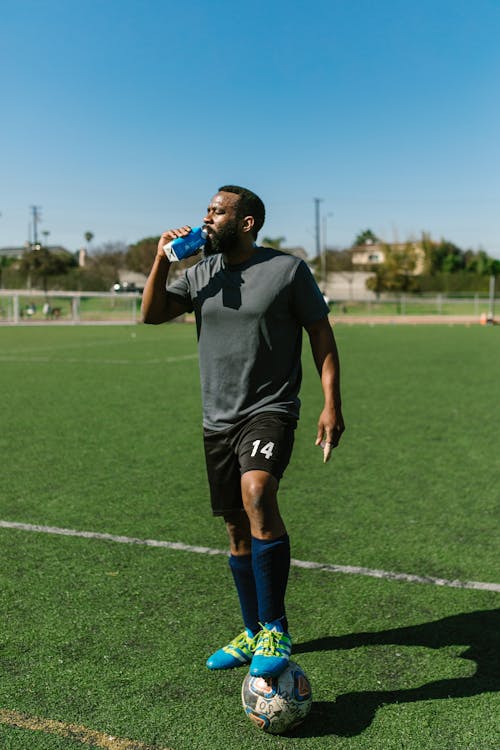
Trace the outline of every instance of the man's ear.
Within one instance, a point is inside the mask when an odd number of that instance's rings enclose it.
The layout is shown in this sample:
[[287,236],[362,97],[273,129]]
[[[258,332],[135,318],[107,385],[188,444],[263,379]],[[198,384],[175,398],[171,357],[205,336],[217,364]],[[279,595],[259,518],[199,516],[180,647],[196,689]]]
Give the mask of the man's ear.
[[255,221],[253,216],[247,216],[242,219],[242,228],[244,232],[251,232],[254,226],[255,222]]

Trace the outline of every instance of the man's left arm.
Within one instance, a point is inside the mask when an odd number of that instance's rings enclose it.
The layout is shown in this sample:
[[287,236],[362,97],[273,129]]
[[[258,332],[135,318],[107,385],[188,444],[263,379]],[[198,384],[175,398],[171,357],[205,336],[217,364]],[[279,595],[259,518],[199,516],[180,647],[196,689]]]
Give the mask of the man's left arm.
[[324,397],[324,406],[319,418],[317,437],[315,444],[323,446],[323,458],[325,463],[330,459],[332,449],[336,447],[345,428],[341,410],[340,369],[339,356],[332,328],[327,317],[305,327],[309,336],[312,353],[321,381]]

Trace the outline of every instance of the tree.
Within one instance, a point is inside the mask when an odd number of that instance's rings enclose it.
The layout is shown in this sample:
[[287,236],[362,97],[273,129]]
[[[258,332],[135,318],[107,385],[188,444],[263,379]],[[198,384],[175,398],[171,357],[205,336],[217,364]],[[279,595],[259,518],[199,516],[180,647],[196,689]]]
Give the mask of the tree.
[[29,280],[28,285],[30,285],[32,279],[36,281],[41,281],[44,292],[47,293],[48,288],[47,283],[49,277],[61,275],[67,273],[68,269],[77,265],[76,261],[73,255],[67,251],[62,249],[54,251],[50,251],[47,247],[38,245],[31,248],[24,253],[20,264],[21,271],[25,273]]
[[[156,254],[160,236],[144,238],[129,246],[124,258],[126,267],[130,270],[138,272],[148,276],[154,259]],[[187,268],[197,263],[200,259],[200,255],[194,255],[175,263],[172,268],[170,274],[172,278]]]
[[87,243],[87,253],[91,252],[90,251],[90,244],[93,238],[94,238],[94,234],[90,231],[87,231],[84,233],[84,237]]
[[120,242],[108,242],[101,245],[94,249],[88,260],[89,267],[106,277],[113,278],[112,283],[118,280],[119,271],[125,266],[128,250],[128,246]]
[[265,236],[262,241],[263,246],[270,247],[278,250],[282,250],[282,245],[286,239],[283,235],[275,238]]
[[352,249],[343,249],[329,248],[320,256],[309,260],[309,264],[319,275],[323,269],[327,274],[331,273],[354,272],[354,267],[352,261]]
[[125,259],[126,264],[129,269],[144,274],[149,274],[157,249],[160,236],[144,238],[129,246]]
[[466,271],[478,274],[482,276],[486,276],[497,275],[500,271],[500,261],[490,257],[483,249],[476,252],[469,250],[464,253]]
[[418,259],[414,243],[408,242],[402,245],[395,245],[383,244],[384,262],[372,266],[373,276],[366,280],[367,288],[376,292],[377,296],[384,291],[400,293],[411,291],[415,284],[415,279],[413,275]]
[[85,266],[76,268],[73,274],[68,275],[67,283],[71,285],[64,288],[76,288],[81,291],[109,291],[113,285],[119,280],[119,271],[125,267],[125,258],[128,246],[121,242],[108,242],[94,248],[86,261]]
[[3,270],[7,268],[12,264],[13,260],[13,259],[2,255],[1,257],[0,255],[0,289],[4,288],[3,287]]
[[466,267],[466,253],[453,243],[443,238],[438,242],[432,240],[428,234],[424,234],[421,243],[425,256],[425,272],[432,275],[439,273],[453,273]]
[[327,250],[326,255],[326,270],[336,272],[352,272],[354,269],[352,261],[352,254],[350,250],[344,250]]
[[353,247],[374,244],[380,241],[378,237],[373,233],[371,229],[367,229],[360,232],[356,237],[353,244]]

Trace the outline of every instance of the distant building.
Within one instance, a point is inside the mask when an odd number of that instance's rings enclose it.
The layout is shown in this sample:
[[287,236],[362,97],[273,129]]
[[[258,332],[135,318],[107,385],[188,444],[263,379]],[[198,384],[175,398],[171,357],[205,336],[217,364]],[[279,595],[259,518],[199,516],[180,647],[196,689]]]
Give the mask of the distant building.
[[22,259],[21,258],[23,254],[27,247],[22,246],[20,247],[4,247],[0,248],[0,258]]
[[378,265],[384,263],[387,251],[383,248],[389,248],[399,252],[403,251],[409,247],[415,252],[416,262],[412,275],[420,275],[424,272],[425,262],[425,254],[424,250],[419,242],[394,243],[388,243],[368,241],[365,244],[352,248],[352,259],[353,267],[361,270],[365,270],[371,266]]
[[111,291],[120,292],[129,291],[142,293],[147,279],[146,275],[126,269],[120,269],[118,273],[118,281],[112,286]]
[[[0,248],[0,257],[10,258],[15,259],[21,259],[24,253],[29,250],[33,247],[30,243],[26,243],[26,244],[22,246],[10,247],[6,247]],[[68,253],[70,252],[63,247],[54,245],[50,246],[43,246],[52,253]]]

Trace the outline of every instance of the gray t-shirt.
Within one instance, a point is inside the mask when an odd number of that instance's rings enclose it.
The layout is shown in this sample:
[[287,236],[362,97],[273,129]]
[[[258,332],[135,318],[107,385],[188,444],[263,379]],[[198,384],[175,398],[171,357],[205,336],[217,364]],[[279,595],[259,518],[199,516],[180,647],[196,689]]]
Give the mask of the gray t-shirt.
[[203,409],[203,425],[208,430],[221,431],[259,412],[281,412],[298,419],[300,406],[302,328],[323,318],[328,314],[328,307],[307,265],[298,258],[272,249],[259,247],[248,261],[239,265],[227,265],[220,254],[207,257],[186,271],[167,288],[168,293],[182,298],[187,312],[195,311],[197,326]]

